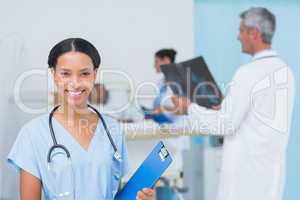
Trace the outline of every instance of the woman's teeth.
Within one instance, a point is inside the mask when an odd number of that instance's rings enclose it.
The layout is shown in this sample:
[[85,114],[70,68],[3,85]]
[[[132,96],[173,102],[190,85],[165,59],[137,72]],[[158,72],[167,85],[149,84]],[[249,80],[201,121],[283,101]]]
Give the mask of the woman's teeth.
[[68,92],[70,95],[76,97],[74,96],[78,96],[81,95],[83,91],[68,91]]

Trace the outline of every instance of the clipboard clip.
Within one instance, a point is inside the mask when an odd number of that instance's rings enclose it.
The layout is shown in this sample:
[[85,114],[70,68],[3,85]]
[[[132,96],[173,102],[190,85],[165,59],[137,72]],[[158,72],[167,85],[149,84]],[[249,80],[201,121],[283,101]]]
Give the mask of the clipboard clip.
[[166,146],[165,148],[164,146],[160,149],[159,154],[161,161],[165,161],[165,160],[169,155],[169,153],[167,149],[166,150]]

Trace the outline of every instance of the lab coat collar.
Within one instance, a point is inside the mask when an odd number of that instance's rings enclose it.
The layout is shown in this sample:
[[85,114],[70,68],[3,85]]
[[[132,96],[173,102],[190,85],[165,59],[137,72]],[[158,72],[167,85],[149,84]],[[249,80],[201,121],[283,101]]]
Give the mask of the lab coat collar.
[[273,57],[277,57],[278,55],[276,51],[272,49],[266,49],[264,50],[263,50],[259,52],[256,53],[253,57],[253,61],[256,60],[264,58]]

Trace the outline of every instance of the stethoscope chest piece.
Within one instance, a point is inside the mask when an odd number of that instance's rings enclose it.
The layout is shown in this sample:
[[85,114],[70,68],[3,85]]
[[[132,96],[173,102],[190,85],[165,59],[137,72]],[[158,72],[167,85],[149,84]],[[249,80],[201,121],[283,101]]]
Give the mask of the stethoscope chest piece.
[[122,162],[123,161],[121,156],[117,150],[114,154],[114,156],[113,156],[115,160],[119,161],[117,162]]

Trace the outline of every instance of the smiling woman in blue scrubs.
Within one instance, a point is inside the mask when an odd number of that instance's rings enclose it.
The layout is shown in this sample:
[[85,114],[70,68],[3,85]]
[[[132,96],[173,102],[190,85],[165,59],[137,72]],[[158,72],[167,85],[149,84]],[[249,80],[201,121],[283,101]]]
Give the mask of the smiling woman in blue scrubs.
[[[22,128],[8,157],[8,162],[16,167],[19,174],[20,192],[20,196],[21,200],[41,200],[42,196],[42,191],[45,199],[82,200],[110,200],[114,198],[118,189],[121,177],[128,171],[128,156],[123,132],[119,124],[114,120],[106,116],[103,116],[105,122],[115,144],[122,159],[119,160],[114,158],[114,149],[105,131],[104,125],[97,114],[88,108],[87,99],[93,87],[96,78],[97,70],[100,64],[100,56],[96,48],[89,42],[83,39],[77,38],[71,38],[62,41],[54,46],[50,52],[48,59],[49,68],[51,69],[54,81],[57,87],[60,106],[54,113],[52,120],[57,143],[65,146],[70,153],[70,160],[62,149],[55,149],[51,155],[51,162],[48,164],[47,155],[49,150],[53,144],[53,140],[49,127],[49,113],[38,117],[32,120]],[[137,199],[149,200],[153,199],[153,190],[146,188],[137,194]]]

